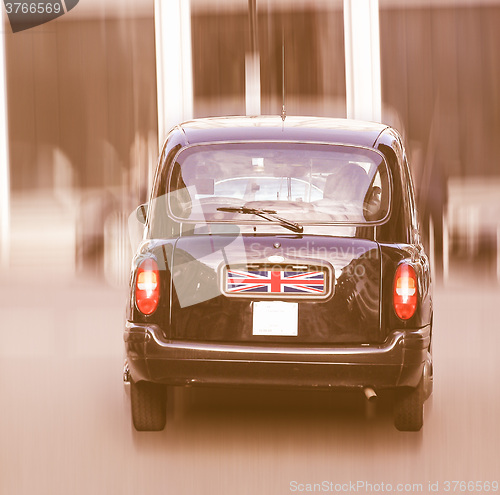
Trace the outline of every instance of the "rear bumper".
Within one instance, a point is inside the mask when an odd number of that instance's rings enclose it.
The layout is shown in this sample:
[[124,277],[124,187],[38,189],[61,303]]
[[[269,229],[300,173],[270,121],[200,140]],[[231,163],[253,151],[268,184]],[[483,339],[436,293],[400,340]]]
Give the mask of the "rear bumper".
[[369,386],[379,389],[406,386],[416,387],[420,379],[430,340],[430,326],[412,331],[397,330],[391,333],[383,344],[351,347],[314,347],[282,345],[241,345],[217,343],[182,341],[165,341],[158,326],[127,323],[124,337],[130,373],[134,381],[144,380],[173,385],[277,386],[282,387],[352,388]]

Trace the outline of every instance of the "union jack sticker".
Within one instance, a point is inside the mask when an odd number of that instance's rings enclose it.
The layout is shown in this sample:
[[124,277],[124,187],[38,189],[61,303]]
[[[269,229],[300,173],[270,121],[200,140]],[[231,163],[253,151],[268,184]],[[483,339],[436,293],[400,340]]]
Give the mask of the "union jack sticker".
[[254,270],[244,270],[227,268],[224,283],[224,291],[226,295],[254,297],[288,297],[292,298],[313,297],[327,297],[329,290],[328,273],[326,269],[316,270],[294,270],[288,267],[281,269],[274,268],[266,269],[265,267]]

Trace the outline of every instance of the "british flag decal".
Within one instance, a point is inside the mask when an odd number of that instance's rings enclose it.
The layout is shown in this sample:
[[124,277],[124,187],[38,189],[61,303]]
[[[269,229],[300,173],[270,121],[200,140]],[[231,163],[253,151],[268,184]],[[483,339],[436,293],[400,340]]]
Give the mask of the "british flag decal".
[[270,270],[238,270],[228,269],[226,277],[225,290],[226,294],[259,295],[276,295],[296,297],[309,296],[324,296],[327,290],[326,275],[325,271],[296,271],[278,270],[274,269]]

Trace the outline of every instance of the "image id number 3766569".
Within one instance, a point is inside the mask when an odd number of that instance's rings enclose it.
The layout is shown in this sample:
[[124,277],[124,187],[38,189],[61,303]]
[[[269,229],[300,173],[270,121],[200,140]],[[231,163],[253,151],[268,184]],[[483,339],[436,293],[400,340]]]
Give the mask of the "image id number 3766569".
[[40,2],[36,3],[26,2],[10,2],[5,4],[6,10],[8,14],[45,14],[60,13],[62,8],[60,2]]

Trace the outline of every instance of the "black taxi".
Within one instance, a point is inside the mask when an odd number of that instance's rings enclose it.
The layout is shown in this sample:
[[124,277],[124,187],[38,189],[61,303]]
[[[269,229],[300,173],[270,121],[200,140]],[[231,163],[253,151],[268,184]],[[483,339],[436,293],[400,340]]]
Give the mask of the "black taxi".
[[311,387],[327,389],[360,389],[369,399],[385,388],[395,390],[394,425],[401,431],[418,431],[422,428],[424,403],[432,391],[432,299],[429,260],[424,251],[419,233],[412,181],[403,142],[397,131],[387,125],[342,119],[265,116],[197,119],[178,125],[168,135],[160,157],[149,202],[138,207],[136,215],[144,224],[144,236],[133,260],[124,338],[126,351],[124,379],[129,382],[133,422],[137,431],[163,430],[166,420],[167,386],[196,386]]

